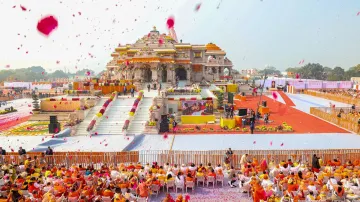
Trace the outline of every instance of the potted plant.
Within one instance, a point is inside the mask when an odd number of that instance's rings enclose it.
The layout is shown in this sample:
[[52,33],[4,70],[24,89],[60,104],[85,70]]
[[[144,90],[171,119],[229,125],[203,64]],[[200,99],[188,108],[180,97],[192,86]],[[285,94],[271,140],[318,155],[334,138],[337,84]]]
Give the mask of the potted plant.
[[32,101],[33,106],[33,110],[32,110],[34,114],[39,114],[40,112],[39,98],[37,98],[39,97],[35,94],[32,95],[33,103]]

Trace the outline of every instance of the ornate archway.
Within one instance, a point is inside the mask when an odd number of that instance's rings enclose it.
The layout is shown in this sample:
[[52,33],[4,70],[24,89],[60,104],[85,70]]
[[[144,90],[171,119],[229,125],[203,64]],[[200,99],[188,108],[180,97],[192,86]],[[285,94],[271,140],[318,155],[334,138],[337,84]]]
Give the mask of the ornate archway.
[[143,78],[144,82],[151,82],[152,78],[152,72],[150,68],[149,67],[145,67],[143,70]]
[[181,66],[175,69],[175,74],[178,79],[179,77],[179,80],[187,80],[187,72],[185,68]]
[[167,69],[166,68],[162,68],[161,74],[162,82],[167,82]]

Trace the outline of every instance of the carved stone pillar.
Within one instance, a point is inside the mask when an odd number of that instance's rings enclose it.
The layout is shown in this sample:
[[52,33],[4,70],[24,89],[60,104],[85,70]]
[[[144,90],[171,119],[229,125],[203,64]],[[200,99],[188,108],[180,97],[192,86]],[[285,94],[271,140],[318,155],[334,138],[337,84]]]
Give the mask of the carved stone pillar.
[[152,80],[157,81],[158,81],[158,72],[157,68],[153,68],[151,69],[152,73]]

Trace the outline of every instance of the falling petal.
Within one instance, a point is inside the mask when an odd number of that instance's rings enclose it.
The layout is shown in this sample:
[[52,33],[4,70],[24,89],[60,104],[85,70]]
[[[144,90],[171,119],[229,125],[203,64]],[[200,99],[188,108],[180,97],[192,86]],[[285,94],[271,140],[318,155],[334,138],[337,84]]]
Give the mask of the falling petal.
[[52,31],[58,27],[58,22],[56,18],[52,16],[47,16],[43,18],[38,22],[37,27],[38,31],[45,35],[45,36],[49,36],[49,35]]
[[272,96],[274,100],[275,98],[275,101],[278,97],[278,96],[276,92],[272,92]]
[[167,24],[168,29],[170,29],[174,27],[175,21],[173,16],[170,16],[167,20],[166,24]]
[[201,3],[198,3],[195,8],[196,13],[197,12],[197,10],[198,12],[201,7]]
[[256,141],[253,141],[253,144],[256,144]]
[[26,11],[27,10],[26,7],[25,7],[21,5],[20,4],[20,9],[21,7],[22,11]]

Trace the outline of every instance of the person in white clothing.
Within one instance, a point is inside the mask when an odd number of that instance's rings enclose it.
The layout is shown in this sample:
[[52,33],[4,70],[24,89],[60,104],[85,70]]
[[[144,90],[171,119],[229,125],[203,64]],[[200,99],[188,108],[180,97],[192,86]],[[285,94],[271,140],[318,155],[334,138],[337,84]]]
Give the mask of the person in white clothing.
[[242,169],[246,168],[245,167],[245,165],[248,161],[248,154],[244,154],[244,156],[243,154],[240,160],[240,164]]
[[184,173],[186,172],[187,168],[185,164],[182,164],[180,168],[180,171]]
[[215,166],[215,169],[214,169],[217,174],[218,170],[223,170],[223,169],[219,163],[216,168]]

